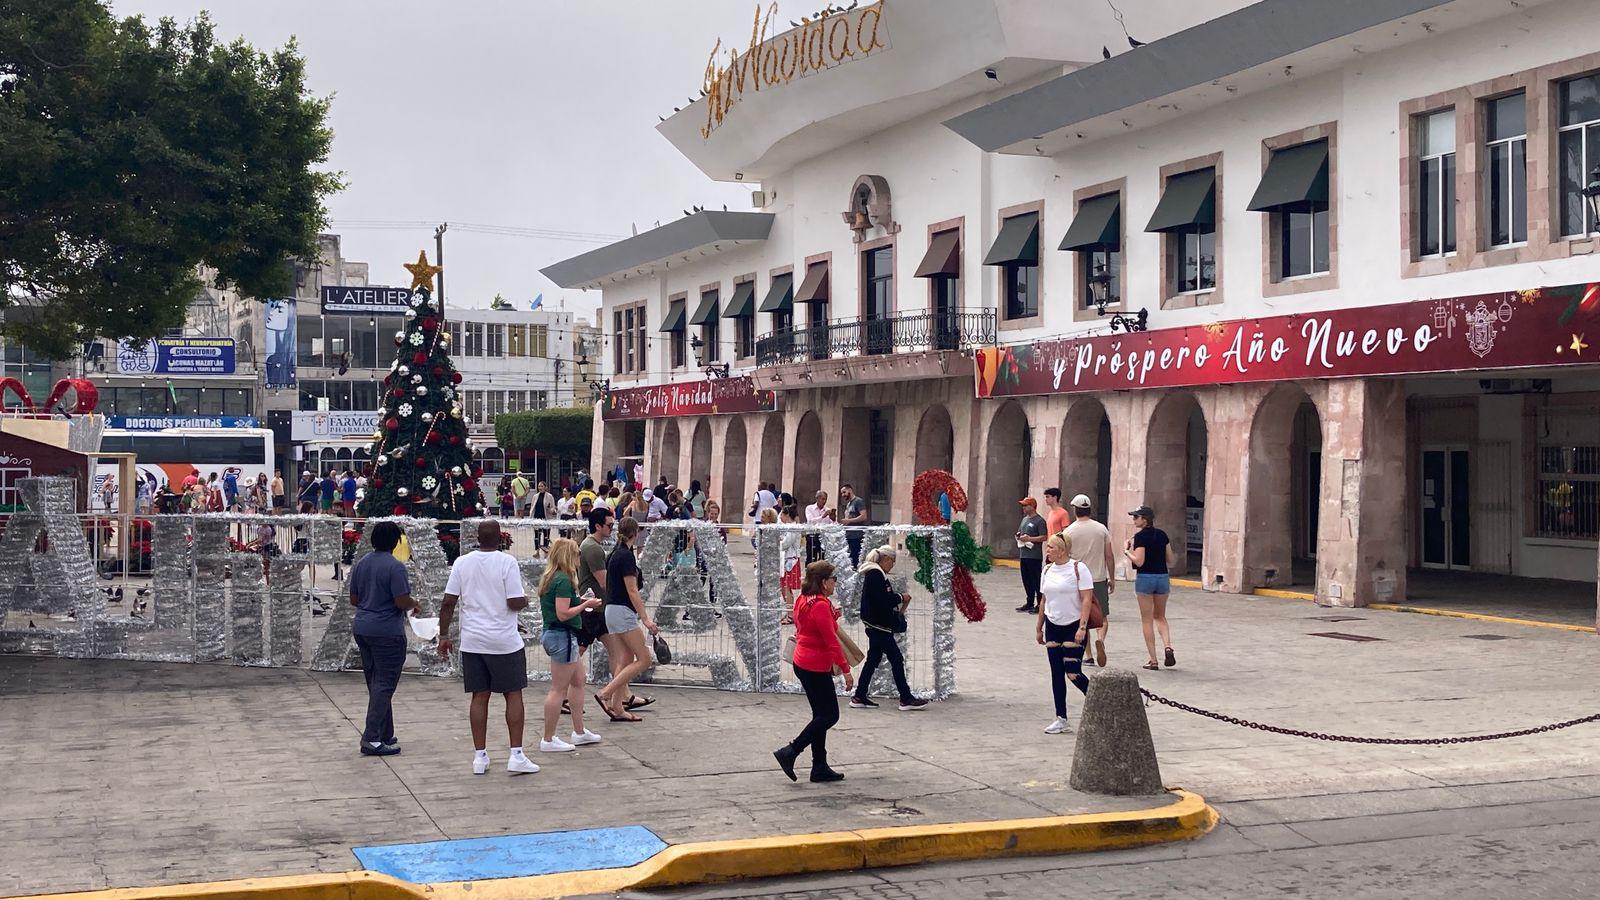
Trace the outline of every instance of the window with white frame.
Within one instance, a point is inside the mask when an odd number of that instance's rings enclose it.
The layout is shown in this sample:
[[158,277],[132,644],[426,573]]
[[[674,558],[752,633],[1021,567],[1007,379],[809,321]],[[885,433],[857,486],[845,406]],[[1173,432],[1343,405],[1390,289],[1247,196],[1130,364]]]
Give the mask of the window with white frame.
[[1524,243],[1527,239],[1527,177],[1526,154],[1527,147],[1525,94],[1521,91],[1485,102],[1485,196],[1487,200],[1487,235],[1489,247],[1498,247]]
[[1537,471],[1530,488],[1529,504],[1533,512],[1532,537],[1588,541],[1600,539],[1600,424],[1592,409],[1576,407],[1540,409],[1538,425]]
[[1590,234],[1600,229],[1582,192],[1595,168],[1600,165],[1600,72],[1562,82],[1558,85],[1558,165],[1560,176],[1560,229],[1562,237],[1575,237]]
[[530,391],[530,409],[545,409],[548,405],[548,392],[542,390]]
[[[529,325],[530,333],[528,344],[528,356],[542,358],[548,356],[548,325]],[[640,331],[642,336],[642,324]]]
[[1416,117],[1415,124],[1419,150],[1417,167],[1416,212],[1419,257],[1438,256],[1454,253],[1456,246],[1455,209],[1456,202],[1455,175],[1456,116],[1453,108]]

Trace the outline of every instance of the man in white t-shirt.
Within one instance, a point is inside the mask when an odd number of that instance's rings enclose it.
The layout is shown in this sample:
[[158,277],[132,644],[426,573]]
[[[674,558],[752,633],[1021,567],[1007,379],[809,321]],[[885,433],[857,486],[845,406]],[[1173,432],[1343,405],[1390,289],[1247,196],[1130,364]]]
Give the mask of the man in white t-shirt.
[[1074,520],[1064,529],[1071,543],[1073,557],[1084,563],[1091,573],[1095,598],[1108,623],[1095,631],[1097,635],[1094,644],[1094,660],[1100,668],[1106,665],[1105,641],[1109,619],[1109,596],[1114,591],[1115,566],[1109,531],[1105,525],[1091,517],[1091,501],[1086,495],[1078,494],[1069,501]]
[[501,548],[501,531],[498,521],[484,520],[478,526],[478,548],[457,558],[450,571],[440,615],[438,649],[441,657],[450,651],[449,628],[459,601],[461,665],[466,693],[471,694],[469,719],[475,750],[473,773],[485,774],[490,762],[486,747],[487,718],[491,693],[505,696],[507,725],[511,747],[507,770],[514,774],[539,772],[539,767],[525,756],[522,745],[524,718],[522,692],[528,681],[523,637],[518,630],[518,612],[529,605],[517,560]]
[[776,494],[770,485],[762,481],[758,486],[758,491],[754,494],[752,509],[752,518],[759,523],[763,512],[767,509],[776,507],[778,501]]

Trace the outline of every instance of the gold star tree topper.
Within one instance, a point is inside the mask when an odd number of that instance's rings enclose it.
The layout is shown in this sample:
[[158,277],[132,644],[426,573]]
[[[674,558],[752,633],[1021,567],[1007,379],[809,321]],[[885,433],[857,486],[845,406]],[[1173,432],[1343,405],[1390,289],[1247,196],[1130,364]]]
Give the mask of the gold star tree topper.
[[424,250],[419,253],[418,262],[404,264],[404,268],[412,274],[411,290],[431,290],[433,286],[433,278],[442,271],[442,267],[429,264]]

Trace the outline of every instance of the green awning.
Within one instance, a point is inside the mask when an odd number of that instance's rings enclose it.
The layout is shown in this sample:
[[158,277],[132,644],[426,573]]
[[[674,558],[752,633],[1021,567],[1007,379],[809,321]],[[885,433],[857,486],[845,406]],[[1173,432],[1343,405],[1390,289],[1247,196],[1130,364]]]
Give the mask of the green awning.
[[672,333],[685,331],[685,318],[686,300],[677,300],[670,303],[668,312],[662,326],[659,330],[660,333]]
[[1060,250],[1072,251],[1099,248],[1120,249],[1121,226],[1120,221],[1120,193],[1109,193],[1090,198],[1080,203],[1077,214],[1058,248]]
[[1326,203],[1328,199],[1328,145],[1325,139],[1274,151],[1264,175],[1247,209],[1253,211],[1268,211],[1287,205],[1313,201]]
[[1146,232],[1163,232],[1187,228],[1197,225],[1215,225],[1215,169],[1210,167],[1169,177],[1160,200],[1145,229]]
[[754,309],[754,296],[755,284],[752,280],[735,285],[735,291],[723,313],[723,317],[736,319],[752,316]]
[[1037,213],[1024,213],[1004,220],[999,234],[989,249],[983,261],[983,265],[1036,265],[1038,261],[1038,241],[1039,218]]
[[950,230],[937,233],[931,239],[926,253],[915,272],[914,277],[922,278],[939,277],[958,277],[960,272],[960,250],[959,231]]
[[827,262],[818,262],[808,265],[806,276],[795,296],[796,301],[804,303],[826,303],[829,299],[829,267]]
[[701,302],[690,320],[691,325],[703,325],[718,317],[719,295],[718,290],[703,292]]
[[794,295],[792,273],[773,276],[768,291],[758,309],[759,313],[767,313],[788,312],[792,310]]

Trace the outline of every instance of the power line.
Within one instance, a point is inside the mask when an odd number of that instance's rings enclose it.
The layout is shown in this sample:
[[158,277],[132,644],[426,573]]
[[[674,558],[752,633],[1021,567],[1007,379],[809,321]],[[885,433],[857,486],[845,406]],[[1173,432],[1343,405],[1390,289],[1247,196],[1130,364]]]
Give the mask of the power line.
[[[467,232],[499,236],[523,237],[600,244],[609,243],[623,239],[623,235],[495,224],[455,222],[448,222],[452,228]],[[342,230],[385,230],[402,231],[434,229],[438,222],[418,220],[363,219],[338,219],[329,221],[329,226]]]

